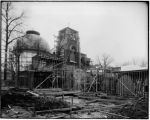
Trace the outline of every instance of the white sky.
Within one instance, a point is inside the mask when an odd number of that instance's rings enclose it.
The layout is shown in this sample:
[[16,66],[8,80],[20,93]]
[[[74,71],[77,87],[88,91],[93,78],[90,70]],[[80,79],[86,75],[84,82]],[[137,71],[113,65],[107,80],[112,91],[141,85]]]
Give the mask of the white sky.
[[55,47],[54,46],[54,36],[52,35],[57,35],[59,30],[63,29],[63,28],[68,26],[78,31],[79,31],[81,52],[86,53],[88,57],[90,57],[93,61],[97,62],[97,56],[102,56],[103,52],[109,54],[114,58],[114,65],[118,64],[135,59],[141,60],[142,59],[147,59],[148,49],[148,9],[146,4],[141,2],[17,2],[13,5],[20,11],[24,10],[27,16],[26,21],[27,26],[26,30],[30,30],[32,29],[38,31],[45,40],[47,40],[51,48]]

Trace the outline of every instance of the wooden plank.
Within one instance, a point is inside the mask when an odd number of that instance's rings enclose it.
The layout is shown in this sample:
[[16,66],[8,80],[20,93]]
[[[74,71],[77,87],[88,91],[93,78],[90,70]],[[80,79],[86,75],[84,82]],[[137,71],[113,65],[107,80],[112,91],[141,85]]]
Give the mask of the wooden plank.
[[111,103],[116,102],[121,103],[125,103],[127,101],[123,101],[111,99],[97,99],[90,101],[86,102],[86,104],[88,104],[96,102],[113,102]]
[[69,115],[65,114],[60,114],[62,115],[58,115],[56,116],[50,117],[50,119],[54,119],[63,118]]
[[27,93],[29,93],[37,97],[41,96],[40,95],[36,93],[35,93],[32,91],[27,91]]
[[119,114],[114,113],[110,113],[110,112],[100,110],[99,112],[105,113],[110,115],[117,116],[128,119],[131,117],[124,116]]
[[80,93],[80,91],[65,91],[57,92],[45,91],[41,91],[43,90],[39,91],[40,92],[37,91],[35,92],[38,92],[38,94],[42,95],[43,93],[47,95],[48,96],[62,96],[62,95],[66,96],[70,96]]
[[80,110],[82,108],[80,107],[72,107],[68,108],[54,109],[48,110],[36,111],[37,114],[45,113],[54,112],[68,112],[76,110]]

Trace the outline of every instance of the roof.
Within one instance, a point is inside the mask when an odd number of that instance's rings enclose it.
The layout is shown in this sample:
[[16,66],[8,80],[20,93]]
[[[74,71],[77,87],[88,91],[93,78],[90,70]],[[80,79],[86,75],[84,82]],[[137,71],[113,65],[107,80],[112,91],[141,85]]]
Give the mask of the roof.
[[135,72],[144,71],[148,71],[148,67],[141,67],[137,65],[131,65],[127,66],[121,66],[121,70],[119,71],[114,71],[117,72]]
[[141,67],[137,65],[131,65],[127,66],[123,66],[121,67],[121,71],[129,71],[142,70],[149,69],[146,67]]
[[79,32],[69,27],[66,27],[64,28],[58,32],[66,31],[64,30],[70,29],[72,31],[77,32]]
[[40,35],[40,33],[36,31],[32,30],[28,30],[27,32],[26,30],[26,34],[33,34]]
[[17,40],[13,48],[13,50],[18,50],[16,49],[23,50],[30,50],[41,51],[50,52],[50,48],[46,40],[45,40],[40,36],[38,32],[34,31],[27,31],[25,35]]
[[49,60],[52,59],[54,62],[54,60],[58,61],[62,61],[63,60],[57,57],[53,55],[55,54],[39,54],[37,55],[36,55],[32,58],[34,59],[41,58]]

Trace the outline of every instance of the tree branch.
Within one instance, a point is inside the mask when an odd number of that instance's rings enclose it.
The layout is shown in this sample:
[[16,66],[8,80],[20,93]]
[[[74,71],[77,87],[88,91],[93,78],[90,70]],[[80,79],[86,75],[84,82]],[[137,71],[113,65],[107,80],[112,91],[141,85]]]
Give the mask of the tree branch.
[[103,67],[100,60],[99,55],[98,57],[99,64],[102,68]]
[[14,29],[13,31],[23,34],[25,33],[22,31],[16,30]]
[[8,36],[8,40],[10,38],[11,34],[17,26],[19,26],[23,23],[19,23],[17,24],[10,30],[8,31],[10,31]]
[[13,41],[20,38],[24,36],[25,35],[14,38],[7,43],[9,44],[13,42]]
[[105,70],[107,67],[109,67],[109,65],[113,62],[113,58],[109,55],[107,54],[103,54],[102,57],[103,65],[102,65]]
[[11,23],[20,19],[24,16],[24,12],[22,12],[20,16],[13,19],[9,22],[8,27],[12,24]]

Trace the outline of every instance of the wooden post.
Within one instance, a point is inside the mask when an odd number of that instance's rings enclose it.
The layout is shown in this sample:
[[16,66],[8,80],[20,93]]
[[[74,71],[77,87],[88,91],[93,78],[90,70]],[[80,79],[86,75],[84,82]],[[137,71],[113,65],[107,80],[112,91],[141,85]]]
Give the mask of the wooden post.
[[98,71],[97,69],[97,74],[95,80],[96,78],[96,93],[97,91],[97,83],[98,75]]
[[83,85],[84,83],[84,88],[83,92],[85,93],[85,77],[83,83],[84,81]]
[[56,77],[57,87],[58,89],[58,69],[56,69]]
[[[17,71],[16,71],[16,82],[15,82],[15,87],[17,88],[18,87],[18,81],[19,81],[20,61],[19,61],[19,58],[20,58],[19,54],[17,53],[17,55],[16,55],[16,60],[17,62],[16,63],[17,64]],[[17,51],[18,52],[18,51]]]
[[73,95],[71,98],[71,104],[73,107]]
[[34,111],[33,112],[32,117],[35,117],[36,116],[35,105],[34,103],[34,107],[30,109]]
[[62,68],[60,68],[60,74],[61,84],[60,88],[62,88],[63,84],[62,83],[63,76],[62,72]]
[[62,94],[62,100],[64,100],[64,94]]

